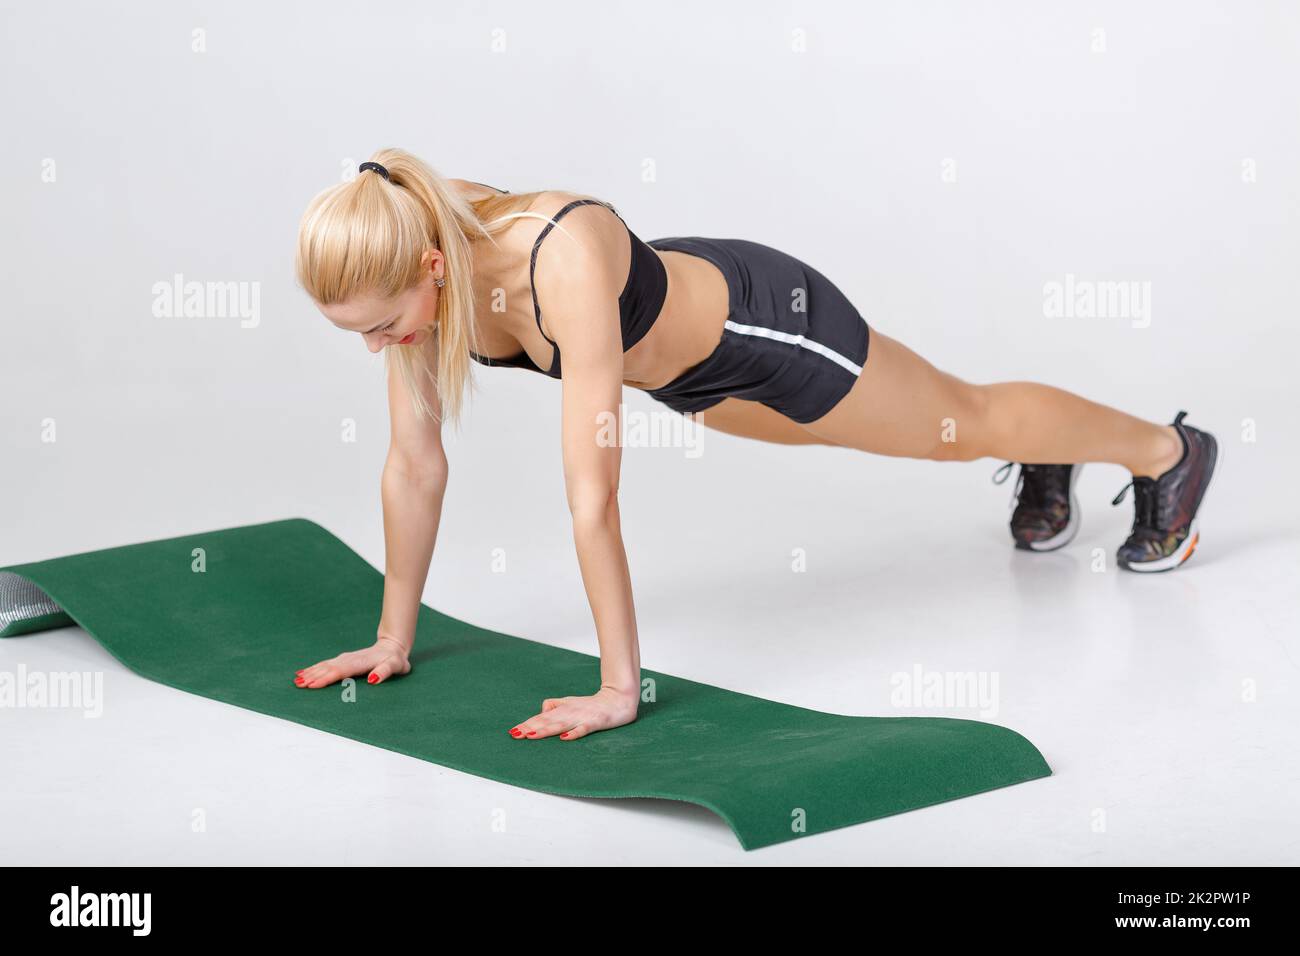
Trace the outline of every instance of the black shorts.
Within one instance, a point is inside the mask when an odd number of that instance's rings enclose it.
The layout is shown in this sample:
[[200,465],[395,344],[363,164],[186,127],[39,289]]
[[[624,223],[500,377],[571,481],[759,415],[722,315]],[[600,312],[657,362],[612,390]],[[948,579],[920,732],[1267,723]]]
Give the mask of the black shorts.
[[722,271],[729,289],[729,313],[720,343],[708,357],[662,388],[646,390],[653,397],[681,413],[702,411],[730,397],[759,402],[799,423],[812,422],[827,413],[848,393],[862,371],[868,352],[869,334],[867,323],[844,294],[820,272],[783,252],[749,240],[694,237],[674,237],[649,241],[648,245],[659,250],[684,252],[709,260]]

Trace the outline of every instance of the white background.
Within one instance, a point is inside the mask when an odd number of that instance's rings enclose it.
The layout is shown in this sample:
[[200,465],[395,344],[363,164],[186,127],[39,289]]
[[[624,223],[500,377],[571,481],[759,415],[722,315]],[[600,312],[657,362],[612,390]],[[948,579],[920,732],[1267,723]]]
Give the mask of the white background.
[[[1033,740],[1054,769],[1053,777],[744,855],[721,819],[688,804],[562,799],[495,783],[152,684],[123,668],[79,628],[0,643],[0,668],[105,671],[107,710],[99,721],[60,711],[1,711],[0,856],[13,863],[506,862],[1300,863],[1294,810],[1298,663],[1295,365],[1300,237],[1300,6],[1286,3],[746,3],[283,3],[4,4],[0,32],[1,155],[0,565],[296,515],[314,518],[382,568],[379,479],[388,433],[382,359],[316,312],[291,271],[298,220],[309,199],[383,145],[413,150],[442,173],[520,191],[563,188],[607,198],[641,238],[694,235],[756,239],[801,257],[839,284],[873,325],[968,381],[1045,381],[1164,423],[1180,409],[1219,437],[1224,461],[1203,510],[1201,547],[1182,570],[1149,577],[1117,573],[1112,561],[1133,514],[1108,502],[1129,477],[1118,465],[1089,465],[1079,485],[1084,527],[1070,548],[1045,556],[1014,552],[1006,526],[1010,486],[987,483],[999,461],[941,465],[831,449],[770,446],[709,432],[699,459],[672,448],[626,449],[620,495],[645,667],[836,714],[982,717],[970,708],[897,708],[889,676],[914,670],[997,672],[1000,722]],[[452,476],[425,603],[484,627],[594,653],[597,647],[573,552],[560,465],[558,383],[525,371],[477,369],[479,388],[462,432],[446,434]],[[1152,321],[1044,317],[1043,285],[1066,277],[1152,283]],[[179,272],[188,280],[259,283],[260,325],[243,329],[238,318],[155,318],[152,287]],[[665,410],[629,388],[631,410]],[[207,811],[207,833],[190,832],[192,808]],[[491,573],[492,550],[505,549],[507,573]],[[805,549],[808,571],[791,573],[793,549]],[[357,422],[357,442],[341,441],[343,419]],[[57,442],[41,441],[43,420],[56,421]]]

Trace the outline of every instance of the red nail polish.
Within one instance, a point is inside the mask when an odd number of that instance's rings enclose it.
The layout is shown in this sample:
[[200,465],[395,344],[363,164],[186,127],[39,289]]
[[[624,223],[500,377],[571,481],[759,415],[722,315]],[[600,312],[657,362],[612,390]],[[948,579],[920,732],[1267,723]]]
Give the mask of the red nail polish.
[[530,737],[535,736],[537,732],[535,731],[530,731],[525,735]]
[[563,739],[568,739],[568,734],[566,731],[565,733],[561,733],[559,736]]
[[371,674],[367,679],[369,683],[374,683],[378,682],[378,678],[376,674]]
[[517,728],[509,730],[509,733],[514,737],[518,737],[522,734]]

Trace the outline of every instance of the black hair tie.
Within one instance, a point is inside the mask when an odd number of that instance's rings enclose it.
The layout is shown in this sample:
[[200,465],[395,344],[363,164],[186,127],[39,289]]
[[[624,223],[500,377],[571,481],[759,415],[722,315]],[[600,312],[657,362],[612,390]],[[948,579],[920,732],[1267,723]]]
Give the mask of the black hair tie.
[[376,162],[368,162],[361,163],[358,169],[358,174],[368,170],[373,170],[380,174],[385,180],[391,182],[391,178],[387,169],[382,165]]

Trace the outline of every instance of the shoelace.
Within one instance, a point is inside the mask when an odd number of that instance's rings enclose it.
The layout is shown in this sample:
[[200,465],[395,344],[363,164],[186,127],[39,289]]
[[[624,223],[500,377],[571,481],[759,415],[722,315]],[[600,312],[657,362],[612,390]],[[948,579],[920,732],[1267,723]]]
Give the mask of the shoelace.
[[[1017,464],[1013,461],[1009,461],[997,469],[992,477],[993,484],[1001,484],[1005,482],[1009,476],[1011,469]],[[1009,510],[1014,507],[1019,497],[1020,491],[1024,481],[1023,469],[1021,469],[1008,506]]]
[[1134,488],[1135,518],[1133,528],[1134,533],[1142,532],[1149,536],[1161,536],[1162,534],[1157,524],[1157,507],[1158,499],[1155,480],[1147,477],[1139,478],[1134,477],[1113,499],[1111,504],[1116,507],[1122,502],[1129,488]]
[[[1026,494],[1026,477],[1027,471],[1032,471],[1034,466],[1021,464],[1019,470],[1017,480],[1008,508],[1014,507],[1017,501],[1022,501],[1027,508],[1043,508],[1042,493],[1042,487],[1036,483],[1028,485],[1030,491]],[[997,469],[992,477],[993,484],[1003,484],[1009,476],[1011,468],[1018,463],[1009,461]]]

